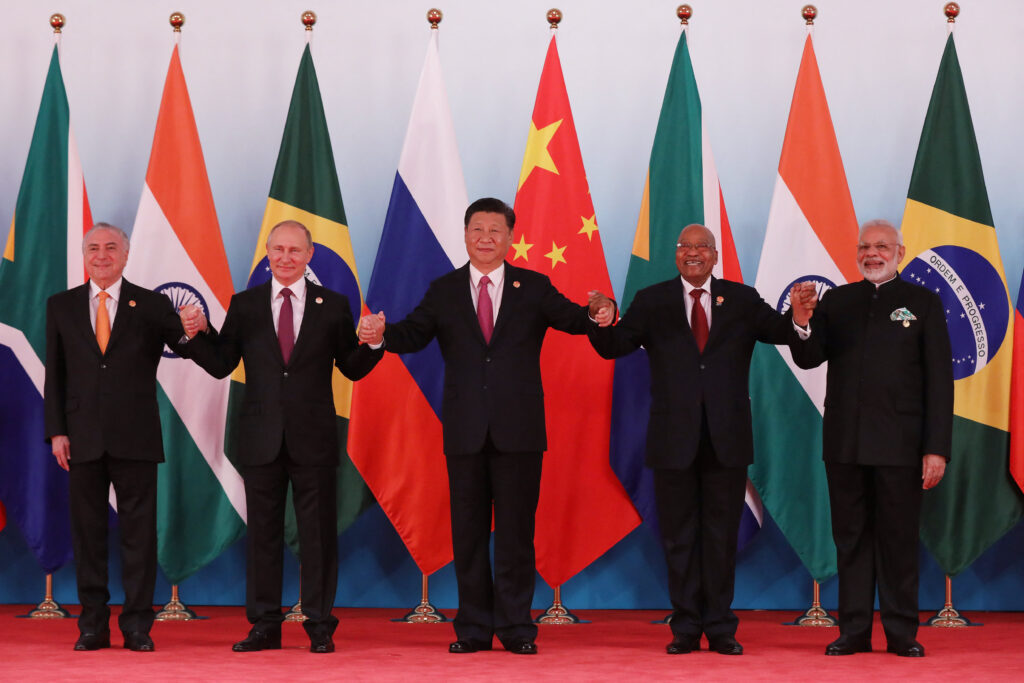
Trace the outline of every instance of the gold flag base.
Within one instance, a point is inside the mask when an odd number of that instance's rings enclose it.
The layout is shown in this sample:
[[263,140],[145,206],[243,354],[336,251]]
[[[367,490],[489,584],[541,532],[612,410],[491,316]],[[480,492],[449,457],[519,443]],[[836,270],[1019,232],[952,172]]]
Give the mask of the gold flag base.
[[561,602],[560,587],[554,587],[553,604],[533,621],[537,624],[562,625],[568,624],[587,623],[570,612]]
[[970,626],[980,626],[980,623],[971,622],[967,617],[958,612],[952,604],[952,586],[950,576],[945,576],[945,603],[943,608],[938,611],[935,615],[927,620],[924,625],[942,628],[958,628]]
[[828,613],[821,605],[820,598],[820,585],[817,581],[813,581],[813,598],[811,607],[807,609],[803,615],[799,617],[793,622],[788,622],[783,625],[790,625],[810,627],[837,627],[837,620]]
[[53,579],[52,574],[47,574],[45,578],[45,592],[43,601],[38,604],[36,608],[32,610],[26,615],[28,618],[43,619],[54,619],[71,617],[71,614],[57,603],[53,598]]
[[300,598],[294,606],[285,613],[284,620],[288,622],[304,622],[308,618],[302,613],[301,600]]
[[156,621],[187,621],[200,618],[196,613],[185,605],[179,598],[177,585],[172,585],[172,595],[170,601],[166,603],[162,610],[158,612],[155,618]]
[[430,603],[428,588],[428,578],[426,574],[422,574],[421,596],[421,600],[419,604],[410,611],[403,618],[392,619],[393,622],[416,623],[442,623],[450,620]]

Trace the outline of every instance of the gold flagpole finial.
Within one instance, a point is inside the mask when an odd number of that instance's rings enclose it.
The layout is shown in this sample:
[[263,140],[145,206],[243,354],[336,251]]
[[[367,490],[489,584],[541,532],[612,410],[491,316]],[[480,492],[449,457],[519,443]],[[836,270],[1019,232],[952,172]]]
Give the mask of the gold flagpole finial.
[[50,16],[49,22],[55,34],[60,34],[66,23],[66,19],[64,15],[60,13],[55,13]]
[[690,17],[691,19],[693,12],[692,7],[688,4],[683,4],[677,7],[676,14],[682,25],[688,25]]
[[802,16],[808,26],[812,26],[816,17],[817,17],[818,12],[817,8],[813,5],[808,4],[803,7],[801,11]]
[[551,28],[556,29],[563,18],[563,13],[558,8],[552,8],[546,13],[546,18]]
[[960,13],[960,7],[958,3],[954,2],[949,2],[944,7],[944,13],[947,18],[947,23],[953,24]]
[[304,11],[301,16],[301,21],[304,26],[306,31],[312,31],[314,26],[317,21],[317,17],[316,13],[310,10]]
[[181,29],[185,22],[185,17],[183,13],[179,12],[173,12],[169,17],[169,22],[173,29],[174,33],[180,33]]
[[436,8],[431,8],[426,14],[426,18],[430,25],[430,29],[438,29],[439,24],[443,18],[443,14],[441,10]]

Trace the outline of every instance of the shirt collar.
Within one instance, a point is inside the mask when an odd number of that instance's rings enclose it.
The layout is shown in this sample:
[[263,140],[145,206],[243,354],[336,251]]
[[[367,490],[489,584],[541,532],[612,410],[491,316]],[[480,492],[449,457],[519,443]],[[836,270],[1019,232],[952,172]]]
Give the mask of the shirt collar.
[[[496,269],[487,274],[491,283],[497,288],[503,280],[505,269],[505,264],[503,261]],[[484,274],[480,271],[470,262],[469,268],[471,283],[474,289],[478,289],[480,280]]]
[[94,298],[97,297],[100,291],[106,291],[112,300],[118,302],[123,281],[123,277],[119,277],[118,280],[104,290],[102,290],[94,281],[90,280],[90,298]]
[[885,286],[899,279],[899,274],[897,271],[890,279],[880,283],[873,283],[869,281],[865,280],[865,281],[874,286],[876,290],[880,289]]
[[[688,297],[691,291],[699,287],[692,285],[680,275],[680,280],[683,282],[684,292]],[[700,285],[700,288],[710,295],[710,285],[712,278],[709,274],[707,279]]]
[[[306,279],[302,277],[288,287],[296,299],[300,301],[305,301],[306,285]],[[285,288],[276,278],[271,277],[272,296],[272,300],[276,300],[280,295],[281,291]]]

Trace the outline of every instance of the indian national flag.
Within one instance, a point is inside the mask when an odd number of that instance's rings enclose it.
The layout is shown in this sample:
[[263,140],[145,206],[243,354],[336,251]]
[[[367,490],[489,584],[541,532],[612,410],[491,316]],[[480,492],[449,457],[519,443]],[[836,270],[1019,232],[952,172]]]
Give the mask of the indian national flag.
[[[148,169],[132,235],[132,244],[124,277],[133,282],[169,296],[175,307],[198,303],[214,326],[222,325],[233,288],[198,134],[180,60],[178,46],[174,46],[166,79]],[[224,438],[229,386],[228,380],[216,380],[196,365],[166,349],[157,371],[158,389],[166,461],[158,470],[158,560],[169,580],[176,585],[208,563],[244,532],[246,515],[244,491],[239,473],[224,453]]]
[[[782,312],[789,307],[788,292],[795,282],[813,281],[820,295],[830,288],[861,279],[856,266],[858,226],[813,47],[812,36],[806,37],[784,141],[755,286],[766,301]],[[821,449],[822,420],[826,381],[826,365],[809,371],[796,368],[787,347],[756,346],[751,371],[751,394],[755,441],[755,462],[748,472],[772,516],[814,579],[822,582],[836,572],[835,548],[831,536],[829,500]]]

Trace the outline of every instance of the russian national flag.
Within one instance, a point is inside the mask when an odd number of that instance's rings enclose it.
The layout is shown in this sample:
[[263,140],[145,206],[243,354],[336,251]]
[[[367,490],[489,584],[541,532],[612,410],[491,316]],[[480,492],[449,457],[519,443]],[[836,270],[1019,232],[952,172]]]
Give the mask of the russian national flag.
[[[401,355],[387,354],[372,373],[354,385],[348,447],[350,456],[423,573],[429,575],[452,560],[448,485],[440,416],[444,367],[437,340],[418,353]],[[369,312],[383,311],[389,320],[401,320],[415,308],[431,281],[467,261],[462,228],[468,200],[439,59],[437,30],[433,28],[413,107],[366,299]]]

